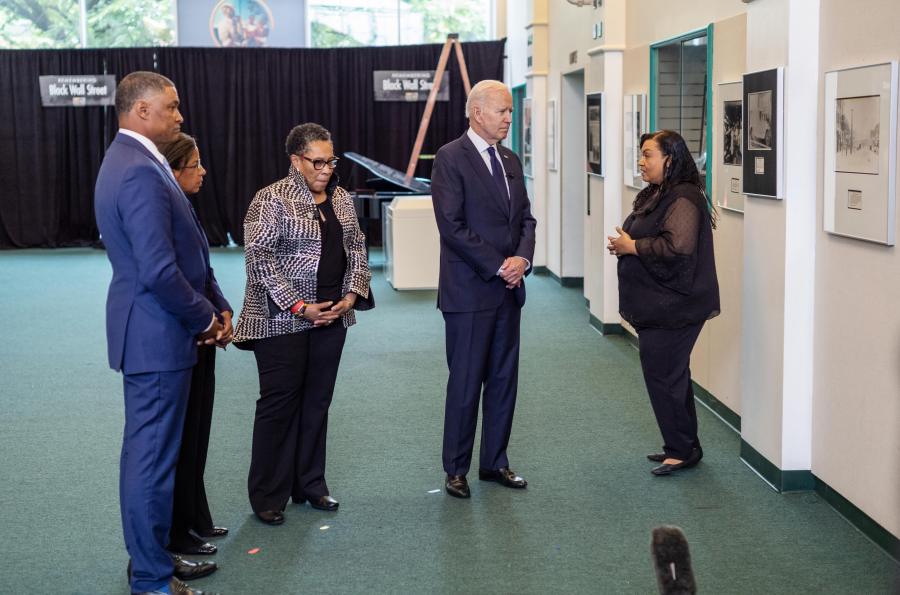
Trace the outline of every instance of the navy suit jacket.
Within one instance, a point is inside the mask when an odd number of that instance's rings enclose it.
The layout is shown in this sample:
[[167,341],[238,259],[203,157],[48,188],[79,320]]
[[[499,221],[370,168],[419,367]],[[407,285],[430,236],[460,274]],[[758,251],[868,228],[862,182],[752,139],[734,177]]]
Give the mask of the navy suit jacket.
[[95,214],[113,271],[107,299],[107,333],[109,366],[128,374],[179,370],[193,366],[197,360],[195,337],[209,326],[214,313],[232,309],[218,287],[209,264],[208,243],[189,201],[168,171],[142,144],[132,137],[119,133],[108,148],[99,172],[95,189]]
[[507,292],[514,291],[519,307],[525,303],[525,285],[509,290],[497,273],[505,258],[516,255],[533,262],[536,222],[531,213],[521,164],[515,153],[499,145],[498,152],[506,173],[510,197],[501,195],[483,159],[465,132],[461,137],[443,146],[436,155],[432,175],[432,188],[433,205],[440,237],[440,268],[437,306],[444,312],[469,312],[499,307]]

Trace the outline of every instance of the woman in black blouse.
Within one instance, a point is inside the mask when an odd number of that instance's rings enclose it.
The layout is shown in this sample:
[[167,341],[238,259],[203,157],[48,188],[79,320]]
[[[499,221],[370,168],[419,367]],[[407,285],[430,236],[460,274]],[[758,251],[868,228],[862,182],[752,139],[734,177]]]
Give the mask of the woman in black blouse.
[[260,379],[260,397],[257,402],[248,485],[250,503],[258,518],[268,524],[281,524],[288,499],[327,511],[338,510],[338,501],[331,497],[325,478],[327,418],[348,327],[355,323],[354,311],[373,307],[369,290],[370,274],[365,243],[349,193],[338,186],[333,171],[338,162],[328,130],[311,122],[293,128],[285,142],[291,165],[288,176],[259,191],[251,202],[245,220],[245,252],[247,279],[244,305],[237,322],[234,340],[236,347],[254,350]]
[[609,236],[608,251],[618,257],[619,296],[620,314],[637,330],[642,369],[655,416],[663,438],[663,452],[647,455],[648,459],[662,464],[651,470],[654,475],[665,475],[697,465],[703,454],[697,434],[697,421],[689,366],[691,352],[705,321],[720,313],[719,296],[713,251],[712,230],[716,217],[701,185],[697,168],[683,138],[676,132],[664,130],[642,136],[640,167],[643,180],[649,184],[635,198],[633,210],[615,236]]

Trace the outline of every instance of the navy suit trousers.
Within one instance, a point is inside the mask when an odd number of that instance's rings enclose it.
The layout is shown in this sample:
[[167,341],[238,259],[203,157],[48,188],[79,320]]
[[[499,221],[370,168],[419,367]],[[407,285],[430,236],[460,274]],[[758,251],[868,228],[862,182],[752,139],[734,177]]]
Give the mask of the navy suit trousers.
[[172,518],[174,481],[191,379],[192,368],[174,371],[124,375],[125,415],[125,426],[120,463],[120,502],[126,548],[132,560],[131,591],[136,592],[154,591],[167,585],[173,574],[173,561],[166,549]]
[[482,408],[482,428],[480,458],[480,468],[490,470],[510,466],[506,452],[510,436],[517,393],[521,309],[516,302],[513,290],[508,292],[498,308],[471,312],[444,312],[446,332],[446,348],[449,371],[446,400],[442,458],[445,472],[451,475],[465,475],[470,468],[480,400]]

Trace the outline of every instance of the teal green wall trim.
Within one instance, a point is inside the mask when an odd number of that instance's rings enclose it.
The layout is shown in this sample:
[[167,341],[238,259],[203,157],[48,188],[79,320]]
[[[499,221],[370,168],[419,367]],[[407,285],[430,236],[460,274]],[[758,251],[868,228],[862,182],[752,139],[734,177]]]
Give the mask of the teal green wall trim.
[[741,417],[695,381],[692,381],[695,397],[704,403],[707,407],[713,411],[735,430],[740,433],[741,425]]
[[583,277],[561,277],[556,274],[545,266],[538,266],[534,268],[534,274],[545,275],[550,277],[564,287],[583,287],[584,281]]
[[707,116],[706,137],[706,173],[705,182],[708,205],[712,211],[712,181],[715,161],[713,147],[713,119],[714,115],[712,90],[714,53],[713,50],[713,33],[714,27],[711,22],[706,29],[707,39],[707,74],[706,97]]
[[585,306],[589,311],[590,307],[590,301],[588,298],[584,298],[585,300]]
[[657,118],[656,116],[657,90],[658,51],[652,45],[650,51],[649,102],[649,132],[656,131],[656,124]]
[[900,540],[823,481],[814,475],[816,493],[854,526],[881,548],[894,559],[900,562]]
[[895,560],[900,561],[900,540],[890,532],[810,471],[800,470],[782,471],[742,439],[740,445],[741,458],[781,492],[813,491],[830,505],[849,522]]
[[624,335],[628,334],[620,323],[605,323],[601,321],[594,315],[590,313],[589,321],[590,325],[599,331],[602,335]]

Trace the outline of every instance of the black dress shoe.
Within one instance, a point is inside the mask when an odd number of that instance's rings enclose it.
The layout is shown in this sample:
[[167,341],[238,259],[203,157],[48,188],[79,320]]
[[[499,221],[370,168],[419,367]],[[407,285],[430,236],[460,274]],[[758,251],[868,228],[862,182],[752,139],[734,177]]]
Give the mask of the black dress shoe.
[[329,495],[325,495],[318,498],[313,498],[309,500],[310,505],[315,509],[332,512],[338,510],[340,503]]
[[494,481],[509,488],[522,489],[527,486],[527,481],[523,478],[517,475],[507,467],[505,467],[495,470],[479,469],[479,479],[483,481]]
[[647,454],[646,457],[649,461],[661,463],[667,458],[668,458],[664,452],[659,453],[655,453]]
[[281,511],[274,510],[265,511],[257,512],[256,516],[263,522],[270,525],[281,525],[284,521],[284,517]]
[[214,555],[217,551],[217,546],[206,542],[202,539],[188,534],[171,542],[167,548],[171,553],[186,555]]
[[[217,595],[216,593],[194,589],[184,583],[176,578],[172,578],[168,585],[169,592],[173,595]],[[149,592],[153,594],[159,593],[163,593],[160,591]]]
[[212,528],[201,530],[196,530],[197,535],[204,539],[218,538],[225,536],[229,533],[228,529],[224,527],[213,526]]
[[173,573],[176,578],[182,580],[194,580],[208,576],[215,572],[218,568],[216,562],[204,561],[196,561],[187,560],[177,555],[173,557],[174,570]]
[[448,494],[454,497],[463,499],[470,498],[470,489],[465,475],[447,475],[446,483],[445,487]]

